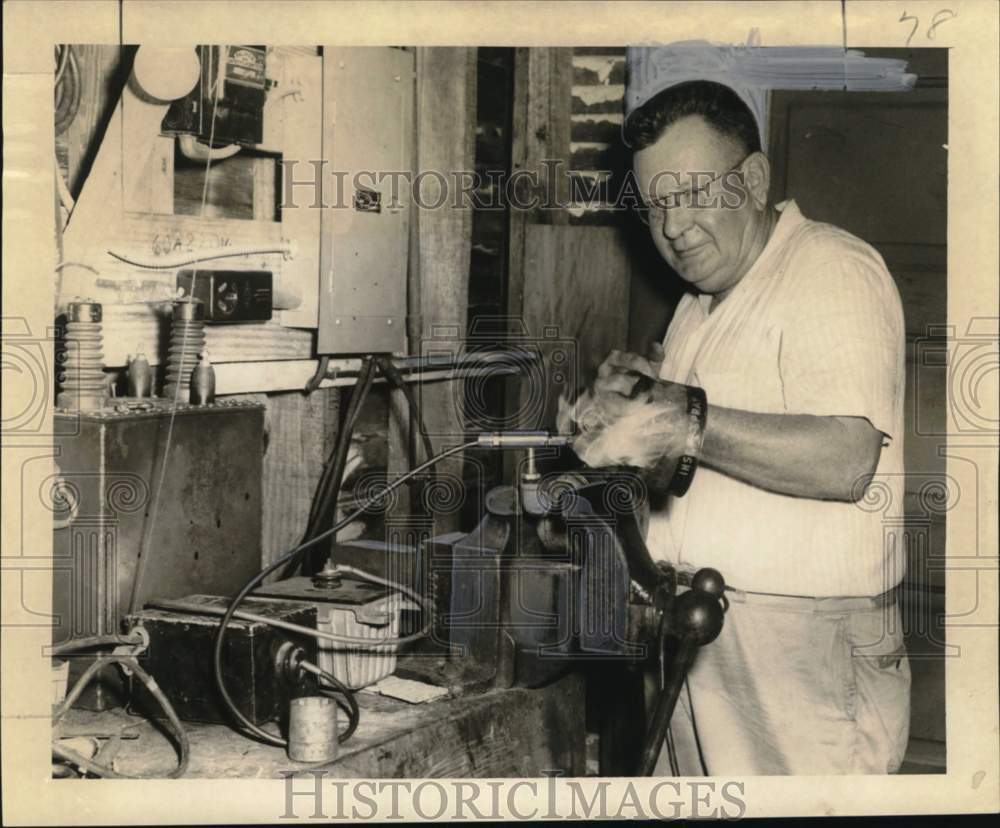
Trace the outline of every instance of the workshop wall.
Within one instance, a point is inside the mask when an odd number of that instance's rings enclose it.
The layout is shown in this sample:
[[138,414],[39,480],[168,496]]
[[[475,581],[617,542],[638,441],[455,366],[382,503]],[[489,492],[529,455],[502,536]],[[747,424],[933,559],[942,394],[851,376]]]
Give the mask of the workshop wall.
[[[414,307],[411,296],[411,341],[419,338],[419,344],[410,351],[424,355],[457,354],[463,351],[469,303],[469,277],[472,248],[472,210],[444,208],[413,210],[410,239],[410,283],[418,285],[419,305]],[[448,172],[474,169],[476,133],[476,48],[420,48],[416,49],[417,85],[415,98],[417,139],[416,169]],[[435,452],[460,443],[465,435],[462,411],[464,381],[459,379],[449,382],[422,384],[415,390]],[[460,455],[437,464],[435,473],[448,492],[439,505],[435,527],[437,532],[456,530],[462,503],[465,497],[465,458]],[[390,450],[394,469],[400,469],[406,453],[402,429],[393,427],[390,432]],[[397,391],[393,398],[394,423],[407,423],[406,406]],[[398,521],[404,513],[402,506],[394,514]]]
[[[171,255],[198,250],[295,242],[295,255],[227,258],[227,268],[273,270],[277,295],[291,296],[268,322],[206,327],[207,346],[224,396],[227,388],[250,392],[231,396],[265,403],[267,440],[264,459],[262,549],[264,563],[301,540],[319,477],[339,432],[342,409],[350,395],[350,372],[337,387],[322,387],[308,395],[298,390],[315,370],[321,209],[283,209],[280,160],[301,159],[295,180],[308,180],[306,160],[322,158],[322,57],[316,47],[273,47],[267,52],[267,76],[273,87],[265,107],[262,144],[213,163],[206,183],[205,165],[182,156],[175,138],[159,135],[160,111],[142,111],[138,104],[118,105],[137,50],[133,47],[74,45],[57,89],[56,154],[62,205],[55,229],[62,264],[55,273],[57,313],[75,298],[87,297],[104,303],[104,362],[112,372],[124,368],[130,354],[144,353],[155,370],[166,361],[167,302],[174,294],[175,267],[159,270],[138,267],[107,255],[111,249],[156,263]],[[417,353],[444,329],[459,349],[467,318],[470,218],[465,210],[428,211],[410,227],[410,285],[421,304],[411,309],[409,353]],[[422,49],[416,50],[420,156],[412,159],[421,169],[458,170],[470,168],[474,137],[475,49]],[[375,385],[352,440],[355,475],[398,472],[406,466],[406,406],[382,385]],[[418,394],[437,446],[461,434],[454,403],[462,384],[439,380]],[[373,514],[342,536],[384,537],[385,517]],[[353,478],[345,480],[342,508],[354,501]],[[457,458],[451,471],[460,478],[462,459]],[[396,505],[405,514],[405,492]],[[151,132],[149,147],[138,138]]]
[[315,334],[291,325],[315,326],[319,210],[278,210],[277,165],[281,158],[319,158],[321,90],[316,48],[282,47],[268,51],[267,79],[276,85],[264,108],[263,142],[228,159],[215,161],[208,180],[205,216],[199,216],[204,165],[185,159],[174,138],[157,134],[157,126],[168,107],[147,102],[125,87],[137,51],[135,47],[72,45],[72,58],[56,91],[77,102],[66,126],[57,122],[56,153],[64,184],[64,206],[57,232],[63,262],[57,274],[57,309],[82,296],[105,304],[105,365],[123,368],[129,355],[141,350],[155,367],[165,355],[163,302],[174,294],[176,269],[138,267],[126,259],[157,264],[179,254],[245,246],[277,247],[291,240],[298,246],[294,257],[266,254],[228,259],[227,266],[235,270],[263,269],[273,272],[276,313],[270,322],[210,328],[206,344],[216,363],[310,358]]
[[[571,394],[592,377],[609,350],[627,345],[630,261],[619,219],[600,198],[587,206],[579,200],[581,186],[603,181],[607,176],[601,170],[615,146],[613,114],[607,111],[623,91],[621,76],[624,58],[601,50],[552,48],[518,50],[521,82],[515,94],[513,166],[536,174],[542,198],[534,209],[514,211],[511,218],[509,312],[523,321],[523,335],[539,344],[548,361],[545,388],[524,384],[515,406],[532,417],[523,427],[544,427],[552,424],[560,394]],[[587,112],[587,99],[599,111]]]

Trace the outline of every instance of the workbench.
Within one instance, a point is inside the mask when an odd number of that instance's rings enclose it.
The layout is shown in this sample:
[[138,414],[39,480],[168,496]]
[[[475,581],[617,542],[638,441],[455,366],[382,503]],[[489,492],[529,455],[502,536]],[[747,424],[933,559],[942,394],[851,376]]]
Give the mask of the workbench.
[[[583,776],[585,766],[584,682],[580,675],[570,675],[544,688],[496,690],[485,693],[412,704],[365,692],[357,693],[361,716],[357,731],[341,748],[337,759],[321,768],[339,778],[466,778],[538,777],[551,770],[567,776]],[[76,709],[68,711],[54,736],[99,735],[104,746],[96,760],[109,763],[120,773],[145,776],[166,775],[176,766],[177,754],[160,725],[117,709],[98,713]],[[256,742],[223,725],[184,723],[191,743],[189,768],[184,778],[280,778],[295,770],[315,770],[318,766],[291,762],[283,749]]]

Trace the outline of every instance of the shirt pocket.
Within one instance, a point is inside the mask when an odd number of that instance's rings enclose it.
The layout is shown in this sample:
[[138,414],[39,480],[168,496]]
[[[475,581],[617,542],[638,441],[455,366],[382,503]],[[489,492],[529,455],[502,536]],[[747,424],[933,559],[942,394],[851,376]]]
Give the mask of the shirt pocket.
[[761,361],[748,363],[740,370],[718,370],[697,368],[693,371],[692,382],[704,389],[710,405],[762,413],[784,413],[785,408],[781,382],[776,366]]
[[692,382],[705,389],[709,404],[764,413],[785,413],[785,403],[779,365],[781,339],[779,330],[771,329],[751,336],[745,335],[730,342],[714,343],[711,353],[696,361],[692,371]]

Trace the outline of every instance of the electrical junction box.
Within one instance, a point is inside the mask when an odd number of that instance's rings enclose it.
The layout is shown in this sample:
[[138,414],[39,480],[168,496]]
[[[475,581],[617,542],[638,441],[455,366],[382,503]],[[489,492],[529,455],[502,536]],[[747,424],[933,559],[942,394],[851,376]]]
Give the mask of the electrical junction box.
[[406,280],[409,239],[410,186],[408,178],[412,168],[414,53],[388,47],[348,48],[326,46],[323,52],[324,107],[319,309],[318,354],[395,353],[405,350]]
[[200,299],[205,309],[205,321],[215,323],[266,321],[271,319],[273,303],[272,273],[268,271],[252,271],[188,269],[177,272],[176,285],[183,289],[185,294]]
[[[148,632],[150,643],[147,652],[140,657],[144,668],[156,681],[182,720],[232,725],[232,718],[221,702],[214,675],[214,645],[221,619],[219,615],[160,609],[154,605],[125,618],[128,630],[141,626]],[[297,688],[276,668],[286,642],[303,648],[309,661],[316,661],[316,643],[312,636],[275,627],[263,620],[252,621],[233,617],[227,628],[223,651],[223,674],[227,690],[240,712],[255,724],[259,725],[282,716]],[[316,621],[315,608],[300,602],[261,601],[249,598],[239,608],[265,619],[296,624],[313,629]],[[141,681],[132,681],[130,707],[137,712],[162,717],[162,712]],[[226,609],[231,598],[193,594],[179,600],[184,604],[218,610]]]

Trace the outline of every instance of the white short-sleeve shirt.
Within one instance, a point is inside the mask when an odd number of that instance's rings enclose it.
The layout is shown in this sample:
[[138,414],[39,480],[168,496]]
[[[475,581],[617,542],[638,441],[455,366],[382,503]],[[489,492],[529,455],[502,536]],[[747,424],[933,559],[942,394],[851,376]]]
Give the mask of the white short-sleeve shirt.
[[899,293],[880,255],[869,245],[839,228],[805,219],[792,200],[778,205],[781,216],[761,256],[723,302],[709,313],[711,296],[686,294],[680,302],[666,336],[662,378],[704,387],[710,405],[767,413],[865,417],[885,436],[874,483],[859,503],[802,498],[770,492],[703,466],[684,498],[670,498],[664,508],[651,514],[648,543],[653,556],[687,567],[714,566],[733,587],[749,591],[812,596],[874,596],[896,585],[904,574],[906,558],[883,508],[887,498],[902,504],[905,361],[905,332]]

